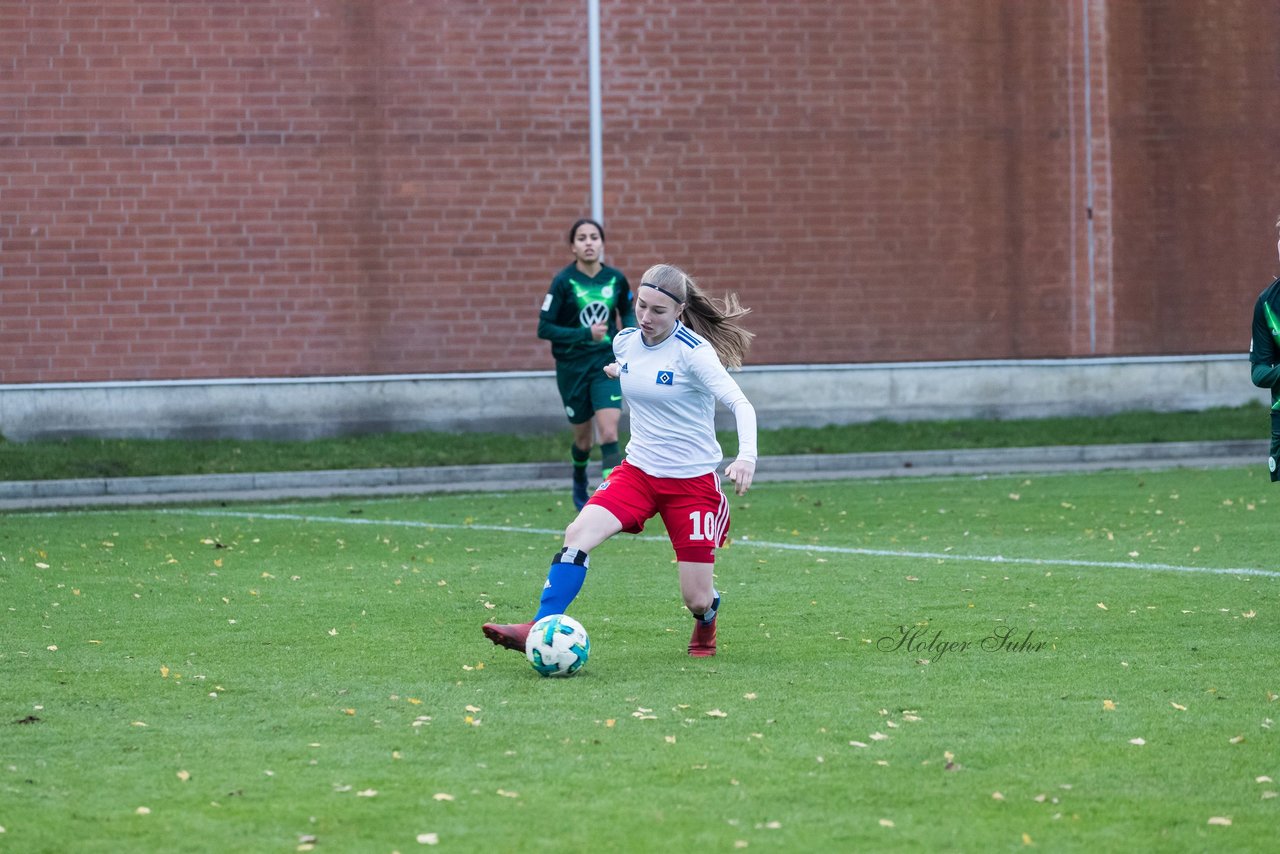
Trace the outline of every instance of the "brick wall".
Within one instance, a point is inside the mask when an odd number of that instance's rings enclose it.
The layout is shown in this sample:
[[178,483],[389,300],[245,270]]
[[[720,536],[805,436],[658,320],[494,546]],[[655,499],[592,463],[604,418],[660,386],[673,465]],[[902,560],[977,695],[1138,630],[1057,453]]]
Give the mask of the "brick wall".
[[[658,260],[682,264],[712,291],[735,288],[756,312],[754,364],[1243,351],[1251,302],[1277,267],[1271,225],[1280,209],[1269,118],[1280,112],[1280,8],[1271,0],[1144,0],[1041,3],[989,0],[691,0],[680,3],[602,1],[605,187],[609,259],[633,279]],[[546,345],[532,335],[541,293],[568,256],[564,230],[589,208],[586,2],[539,4],[509,0],[159,0],[41,3],[0,0],[0,382],[477,371],[550,367]]]

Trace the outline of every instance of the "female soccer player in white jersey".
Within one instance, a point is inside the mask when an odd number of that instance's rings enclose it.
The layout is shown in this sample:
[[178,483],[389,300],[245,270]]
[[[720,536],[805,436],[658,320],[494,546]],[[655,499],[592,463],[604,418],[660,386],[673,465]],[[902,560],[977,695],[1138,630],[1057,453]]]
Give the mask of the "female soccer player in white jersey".
[[713,584],[714,554],[727,538],[731,515],[716,470],[723,456],[714,431],[715,401],[719,400],[735,415],[740,451],[724,472],[741,496],[749,489],[755,472],[757,447],[755,410],[725,368],[739,367],[752,336],[739,322],[748,312],[732,293],[721,303],[709,299],[691,278],[675,266],[660,264],[647,270],[635,295],[635,313],[640,327],[621,330],[612,343],[616,361],[603,370],[619,378],[631,413],[631,436],[624,461],[603,482],[565,532],[563,548],[553,558],[535,619],[523,624],[486,624],[482,631],[494,643],[523,653],[531,625],[543,616],[565,613],[584,583],[590,551],[619,532],[639,533],[652,516],[661,515],[675,551],[682,597],[696,620],[687,652],[693,656],[710,656],[716,653],[716,620],[721,600]]

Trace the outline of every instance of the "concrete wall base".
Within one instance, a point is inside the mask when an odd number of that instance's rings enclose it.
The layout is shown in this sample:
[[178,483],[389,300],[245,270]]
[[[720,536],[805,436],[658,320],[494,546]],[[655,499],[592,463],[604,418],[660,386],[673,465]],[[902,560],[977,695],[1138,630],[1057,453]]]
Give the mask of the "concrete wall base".
[[[0,435],[17,442],[68,437],[298,439],[376,432],[550,432],[568,429],[551,371],[505,373],[0,385]],[[756,408],[761,428],[838,425],[884,419],[898,421],[968,418],[1016,419],[1072,415],[1100,415],[1133,410],[1188,411],[1269,401],[1269,393],[1250,384],[1248,360],[1242,355],[749,367],[734,375]],[[731,426],[731,416],[720,411],[721,428]]]

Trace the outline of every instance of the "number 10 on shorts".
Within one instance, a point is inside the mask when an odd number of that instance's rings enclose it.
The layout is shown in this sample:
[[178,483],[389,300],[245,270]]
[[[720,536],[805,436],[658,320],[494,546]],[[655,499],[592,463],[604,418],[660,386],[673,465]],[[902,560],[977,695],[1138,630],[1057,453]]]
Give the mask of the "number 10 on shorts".
[[716,528],[716,514],[711,512],[704,513],[696,511],[689,514],[691,525],[690,541],[701,541],[714,539]]

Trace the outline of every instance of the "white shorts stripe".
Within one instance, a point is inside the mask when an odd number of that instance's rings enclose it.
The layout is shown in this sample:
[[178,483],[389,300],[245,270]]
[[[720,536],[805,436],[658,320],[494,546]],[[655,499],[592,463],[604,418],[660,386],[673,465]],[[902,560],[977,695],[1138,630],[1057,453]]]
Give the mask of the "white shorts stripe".
[[714,546],[718,548],[723,542],[726,535],[730,520],[730,516],[728,500],[723,491],[718,473],[713,472],[707,476],[711,477],[720,498],[719,505],[715,516],[714,527],[714,535],[712,539]]

